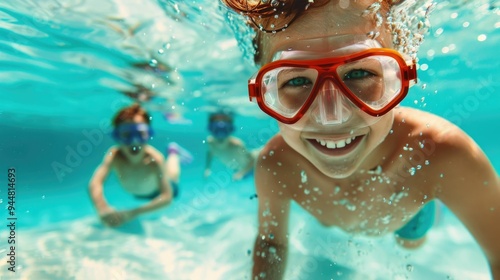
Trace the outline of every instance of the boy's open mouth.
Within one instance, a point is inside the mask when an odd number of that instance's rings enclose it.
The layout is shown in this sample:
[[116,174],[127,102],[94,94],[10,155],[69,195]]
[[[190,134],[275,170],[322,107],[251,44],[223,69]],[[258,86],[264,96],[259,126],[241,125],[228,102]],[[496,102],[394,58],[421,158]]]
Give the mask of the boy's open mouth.
[[135,155],[136,155],[140,152],[141,148],[141,146],[130,146],[129,149],[130,154]]
[[358,135],[360,136],[347,137],[347,138],[331,140],[333,139],[307,139],[316,149],[325,154],[333,156],[340,156],[345,155],[349,153],[355,149],[364,137],[364,135]]

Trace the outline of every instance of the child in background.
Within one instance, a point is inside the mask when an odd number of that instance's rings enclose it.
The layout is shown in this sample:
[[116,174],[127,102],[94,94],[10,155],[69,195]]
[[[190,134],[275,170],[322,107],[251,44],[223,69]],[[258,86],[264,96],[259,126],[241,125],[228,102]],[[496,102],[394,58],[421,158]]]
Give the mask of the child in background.
[[[249,81],[250,96],[264,112],[277,120],[280,131],[266,145],[258,157],[254,176],[259,200],[258,232],[253,251],[253,279],[284,279],[287,259],[290,206],[294,201],[325,226],[335,226],[347,232],[378,236],[393,233],[400,245],[411,248],[421,246],[434,218],[433,200],[439,199],[458,217],[474,237],[485,253],[494,279],[500,279],[500,184],[498,175],[483,152],[470,137],[452,123],[435,115],[411,108],[396,107],[405,97],[410,86],[416,82],[416,61],[409,56],[416,50],[411,44],[422,39],[420,35],[401,29],[403,23],[395,22],[396,18],[411,20],[407,4],[414,1],[367,0],[349,1],[324,0],[264,1],[221,0],[238,13],[244,14],[255,29],[255,61],[263,67]],[[424,14],[430,10],[428,5],[420,11]],[[421,27],[425,23],[412,20]]]
[[[168,155],[167,159],[155,148],[147,144],[148,140],[153,136],[153,131],[150,125],[150,116],[140,105],[134,104],[119,111],[113,119],[113,137],[118,144],[107,151],[102,162],[96,169],[90,181],[89,188],[91,199],[102,222],[106,225],[112,227],[117,227],[133,219],[139,215],[167,206],[178,193],[178,185],[181,171],[180,164],[183,158],[189,157],[189,154],[175,143],[171,143],[168,148]],[[122,187],[137,198],[150,201],[138,208],[119,211],[107,204],[103,191],[104,184],[108,176],[112,171],[116,172]]]
[[207,138],[207,144],[208,146],[206,158],[205,177],[209,177],[211,174],[211,167],[213,158],[219,159],[225,166],[234,171],[232,179],[236,181],[252,175],[256,157],[259,151],[260,150],[249,151],[241,139],[231,135],[234,131],[233,118],[232,114],[221,111],[209,115],[208,129],[211,134]]

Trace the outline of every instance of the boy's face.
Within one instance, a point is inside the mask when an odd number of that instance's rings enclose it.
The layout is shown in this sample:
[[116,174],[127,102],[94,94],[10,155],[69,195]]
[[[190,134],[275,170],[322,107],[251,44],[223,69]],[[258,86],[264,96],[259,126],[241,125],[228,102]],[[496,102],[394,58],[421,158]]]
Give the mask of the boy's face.
[[116,127],[115,132],[115,139],[118,143],[120,148],[128,158],[134,158],[143,155],[144,152],[143,147],[147,142],[151,136],[151,129],[142,115],[136,115],[130,120],[122,123]]
[[220,141],[221,141],[228,138],[234,130],[234,127],[232,121],[226,117],[221,117],[217,118],[214,118],[214,119],[210,121],[208,128],[212,136],[216,139]]
[[[279,123],[280,132],[287,144],[307,159],[326,175],[333,178],[346,178],[361,168],[372,168],[363,166],[364,161],[387,136],[392,126],[394,114],[392,110],[379,117],[368,116],[360,110],[353,109],[352,103],[338,94],[334,97],[336,102],[342,102],[339,111],[350,119],[345,121],[342,116],[338,122],[317,121],[325,116],[318,112],[330,104],[325,104],[325,99],[321,100],[320,96],[334,96],[334,92],[341,92],[335,82],[325,81],[320,91],[328,91],[333,93],[325,94],[319,93],[305,114],[294,124]],[[316,9],[312,7],[307,11],[284,31],[273,34],[262,34],[261,49],[264,63],[269,63],[275,54],[285,46],[301,41],[314,38],[331,37],[348,34],[357,35],[363,35],[373,32],[380,32],[376,40],[381,47],[391,48],[391,38],[390,33],[385,24],[377,26],[374,16],[362,16],[366,9],[375,1],[363,0],[360,1],[349,1],[349,6],[341,7],[338,1],[331,1],[326,5]],[[322,55],[316,58],[324,58],[324,51]],[[380,11],[381,16],[386,11]],[[294,59],[292,56],[286,59]]]

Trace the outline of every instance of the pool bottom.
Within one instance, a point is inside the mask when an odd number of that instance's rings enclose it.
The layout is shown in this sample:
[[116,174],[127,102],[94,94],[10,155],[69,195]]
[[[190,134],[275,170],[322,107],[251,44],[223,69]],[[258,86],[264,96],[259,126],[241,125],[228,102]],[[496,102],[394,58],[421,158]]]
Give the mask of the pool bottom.
[[[145,216],[119,229],[104,228],[94,216],[18,231],[19,244],[16,248],[17,264],[15,273],[6,273],[8,266],[3,256],[0,268],[6,279],[176,279],[249,279],[251,268],[251,251],[256,232],[256,217],[252,207],[217,210],[213,209],[195,212],[186,210],[186,206],[179,203],[157,215]],[[411,251],[399,248],[391,236],[372,238],[349,236],[339,230],[324,228],[309,217],[306,213],[295,211],[290,222],[290,253],[286,279],[490,279],[486,261],[480,249],[458,221],[448,212],[429,233],[427,243],[418,250]]]

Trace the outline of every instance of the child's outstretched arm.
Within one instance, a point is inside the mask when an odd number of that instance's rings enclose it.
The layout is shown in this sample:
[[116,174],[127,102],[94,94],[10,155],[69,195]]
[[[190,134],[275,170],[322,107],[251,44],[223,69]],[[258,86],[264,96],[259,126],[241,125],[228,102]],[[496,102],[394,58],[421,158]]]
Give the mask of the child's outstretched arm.
[[116,155],[116,149],[112,148],[107,151],[105,156],[102,162],[96,169],[89,183],[89,192],[91,200],[99,215],[101,216],[108,212],[113,211],[106,201],[103,193],[103,189],[104,183],[106,179],[110,172],[114,159]]
[[265,279],[279,280],[284,279],[286,268],[288,249],[288,239],[287,235],[290,210],[290,199],[282,194],[278,188],[279,184],[275,181],[275,176],[272,176],[268,170],[269,165],[276,165],[271,163],[268,158],[266,165],[266,160],[260,160],[257,164],[255,178],[259,204],[258,209],[258,231],[253,250],[253,260],[252,279],[261,279],[261,275],[265,275]]
[[233,180],[240,180],[246,175],[254,169],[255,163],[255,157],[246,147],[245,143],[239,138],[235,137],[231,137],[230,141],[232,145],[237,146],[239,149],[239,154],[240,152],[242,157],[243,156],[247,158],[248,164],[245,166],[241,166],[239,167],[237,172],[233,174]]
[[213,155],[209,148],[206,153],[206,160],[204,174],[205,179],[211,175],[211,164],[213,159]]
[[493,279],[500,279],[500,181],[495,170],[485,155],[474,141],[456,127],[441,132],[444,140],[436,139],[439,144],[435,150],[438,166],[445,166],[444,170],[437,168],[433,175],[436,187],[436,197],[443,201],[464,224],[482,248],[488,260]]
[[213,159],[212,145],[214,140],[212,136],[208,136],[206,140],[207,148],[206,155],[205,168],[204,173],[204,177],[207,178],[211,175],[211,167]]

